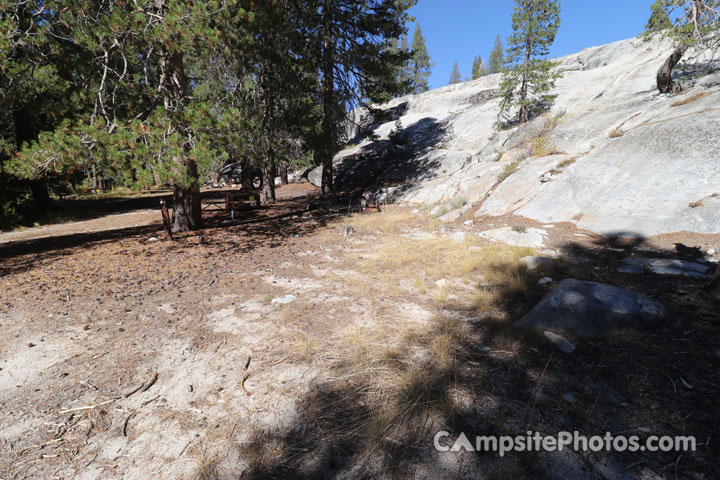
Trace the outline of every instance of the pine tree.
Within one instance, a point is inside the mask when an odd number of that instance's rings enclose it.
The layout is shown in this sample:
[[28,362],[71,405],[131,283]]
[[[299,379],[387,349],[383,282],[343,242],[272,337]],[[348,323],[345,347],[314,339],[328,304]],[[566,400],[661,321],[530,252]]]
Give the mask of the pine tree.
[[[322,196],[333,195],[333,160],[347,110],[366,100],[374,101],[377,94],[387,92],[387,86],[396,80],[396,65],[403,60],[385,48],[387,38],[398,38],[406,32],[407,10],[414,5],[415,0],[314,0],[307,3],[307,31],[316,31],[318,36],[317,63],[320,74],[319,95],[321,99],[322,111],[318,137],[314,141],[316,148],[316,157],[322,164]],[[319,23],[320,29],[314,26]]]
[[515,8],[512,18],[513,33],[509,39],[506,61],[501,82],[501,99],[499,119],[506,119],[511,108],[519,107],[518,118],[520,124],[527,122],[535,111],[555,98],[549,94],[560,74],[553,70],[557,63],[546,58],[560,26],[560,5],[558,0],[515,0]]
[[488,74],[494,74],[498,73],[502,70],[504,54],[502,41],[500,35],[497,35],[494,45],[489,57],[488,62]]
[[419,23],[416,23],[412,43],[411,76],[414,88],[413,93],[418,94],[425,92],[429,89],[429,84],[428,80],[431,74],[433,64],[427,49],[423,33]]
[[413,93],[415,90],[414,79],[412,73],[412,52],[409,46],[407,34],[401,37],[400,48],[400,52],[407,56],[407,60],[403,61],[399,74],[399,82],[403,87],[400,95],[405,95]]
[[462,83],[462,75],[459,67],[459,63],[456,61],[454,64],[453,69],[451,73],[448,85]]
[[667,9],[670,5],[669,0],[656,0],[654,4],[651,7],[651,15],[645,27],[645,35],[662,31],[672,27],[672,23],[669,15]]
[[481,57],[481,56],[477,55],[473,61],[472,74],[472,80],[475,80],[483,76],[487,75],[487,70]]

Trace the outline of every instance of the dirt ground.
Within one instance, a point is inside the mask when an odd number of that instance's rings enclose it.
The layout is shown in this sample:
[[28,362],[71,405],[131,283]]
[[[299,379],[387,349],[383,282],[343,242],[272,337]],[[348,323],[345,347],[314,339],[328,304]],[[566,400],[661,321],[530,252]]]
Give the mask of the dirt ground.
[[[382,213],[354,214],[320,203],[312,186],[294,185],[279,189],[279,203],[245,214],[233,222],[222,212],[205,213],[206,228],[163,242],[158,210],[145,210],[0,235],[0,479],[32,479],[441,478],[712,479],[720,468],[717,428],[720,423],[720,303],[701,289],[703,281],[674,277],[620,275],[615,268],[629,255],[715,260],[707,249],[720,250],[720,236],[681,233],[644,239],[608,239],[560,223],[549,229],[548,249],[560,257],[551,271],[529,272],[517,262],[532,250],[499,246],[472,235],[459,239],[453,233],[474,233],[503,225],[546,227],[517,217],[463,218],[448,225],[410,207],[389,206]],[[567,355],[536,336],[518,332],[511,325],[564,277],[604,282],[645,292],[683,315],[681,328],[633,332],[604,341],[578,343],[576,352]],[[440,430],[471,435],[519,435],[529,430],[547,433],[577,430],[586,434],[693,435],[698,439],[696,452],[523,452],[500,458],[493,453],[435,452],[432,437]],[[540,287],[539,277],[550,276],[554,282]],[[339,234],[344,225],[354,226],[351,235]]]

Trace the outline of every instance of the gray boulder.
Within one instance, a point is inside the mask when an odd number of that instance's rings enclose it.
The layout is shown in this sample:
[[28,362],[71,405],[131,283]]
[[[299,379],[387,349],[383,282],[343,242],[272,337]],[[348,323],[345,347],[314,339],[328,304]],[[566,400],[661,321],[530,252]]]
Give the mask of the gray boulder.
[[575,351],[575,347],[574,344],[561,336],[549,331],[545,331],[544,336],[554,345],[558,348],[565,353],[571,353]]
[[546,257],[538,256],[527,256],[520,259],[519,262],[527,267],[527,269],[532,271],[539,270],[549,270],[553,267],[553,263],[552,259]]
[[502,228],[484,231],[478,235],[490,241],[504,243],[513,246],[521,247],[540,248],[544,247],[544,238],[548,235],[545,230],[535,228],[513,227],[502,227]]
[[607,337],[625,331],[652,329],[672,325],[674,318],[670,311],[660,303],[642,294],[618,287],[573,279],[565,279],[552,291],[548,294],[527,314],[515,323],[518,328],[560,332],[572,338],[586,339]]
[[622,273],[634,274],[651,273],[662,275],[684,276],[692,278],[697,278],[701,279],[710,277],[710,267],[694,262],[671,259],[628,258],[623,261],[628,265],[618,268],[618,271]]
[[307,178],[310,183],[318,188],[322,188],[322,179],[323,167],[319,166],[312,170],[307,174]]

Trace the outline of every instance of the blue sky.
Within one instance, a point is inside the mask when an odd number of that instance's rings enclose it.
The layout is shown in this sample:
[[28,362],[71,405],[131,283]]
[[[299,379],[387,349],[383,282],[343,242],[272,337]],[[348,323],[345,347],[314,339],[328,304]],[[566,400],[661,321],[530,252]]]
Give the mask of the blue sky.
[[[486,61],[497,34],[501,35],[504,45],[511,32],[511,16],[514,5],[513,0],[420,0],[410,12],[421,25],[429,52],[435,64],[430,82],[432,89],[447,85],[454,62],[458,60],[463,76],[469,76],[473,59],[478,53]],[[635,36],[641,33],[649,17],[652,0],[562,0],[561,23],[550,57],[558,57],[577,52],[587,47],[600,45]],[[410,36],[415,28],[411,24]]]

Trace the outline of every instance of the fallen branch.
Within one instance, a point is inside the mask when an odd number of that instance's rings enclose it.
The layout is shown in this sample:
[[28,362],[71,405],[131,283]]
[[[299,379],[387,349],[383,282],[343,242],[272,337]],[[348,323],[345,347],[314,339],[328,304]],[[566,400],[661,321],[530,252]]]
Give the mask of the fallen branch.
[[123,395],[125,399],[138,392],[142,393],[146,391],[154,385],[158,378],[158,374],[156,371],[148,381]]
[[122,433],[124,437],[127,437],[127,427],[130,419],[134,416],[135,416],[138,410],[136,409],[131,413],[127,416],[123,424]]
[[62,415],[68,413],[94,409],[108,404],[113,402],[119,399],[119,398],[114,398],[98,404],[94,405],[79,407],[63,410],[57,413]]
[[246,392],[248,396],[252,395],[252,393],[247,390],[244,385],[247,379],[249,378],[250,374],[246,372],[243,376],[240,385],[242,389]]

